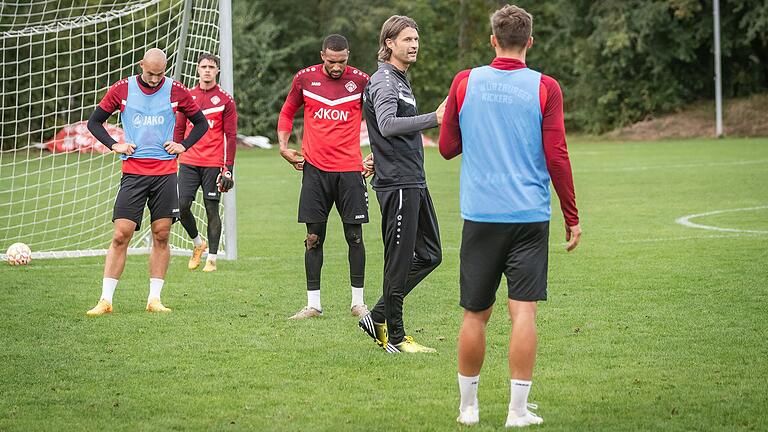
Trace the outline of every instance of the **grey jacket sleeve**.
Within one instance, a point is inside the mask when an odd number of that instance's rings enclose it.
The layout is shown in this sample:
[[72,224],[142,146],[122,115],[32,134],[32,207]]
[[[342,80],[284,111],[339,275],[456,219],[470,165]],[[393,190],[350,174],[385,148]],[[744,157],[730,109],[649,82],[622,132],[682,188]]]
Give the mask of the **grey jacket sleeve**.
[[387,137],[408,134],[431,128],[438,127],[436,112],[408,117],[397,117],[398,97],[398,92],[393,86],[387,86],[386,80],[380,80],[372,83],[370,91],[379,129],[383,137]]

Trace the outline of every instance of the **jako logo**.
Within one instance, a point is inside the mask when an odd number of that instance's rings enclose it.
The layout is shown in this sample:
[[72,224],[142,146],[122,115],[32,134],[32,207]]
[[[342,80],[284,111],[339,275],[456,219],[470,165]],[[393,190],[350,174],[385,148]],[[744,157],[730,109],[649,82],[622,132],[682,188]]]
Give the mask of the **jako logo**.
[[347,121],[350,112],[334,109],[321,108],[315,112],[313,118],[315,119],[338,120]]
[[165,118],[159,115],[154,115],[150,116],[137,113],[132,118],[132,125],[135,127],[162,125],[164,124]]

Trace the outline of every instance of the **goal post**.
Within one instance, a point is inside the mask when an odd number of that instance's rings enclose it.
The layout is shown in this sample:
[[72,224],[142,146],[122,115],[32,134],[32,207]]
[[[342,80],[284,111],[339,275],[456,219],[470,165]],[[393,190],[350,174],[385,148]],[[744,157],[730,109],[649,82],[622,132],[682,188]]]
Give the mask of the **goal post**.
[[[111,84],[122,78],[139,73],[138,62],[148,48],[162,48],[168,56],[167,76],[178,80],[190,87],[197,84],[196,61],[202,52],[222,55],[222,71],[232,68],[230,0],[46,0],[33,2],[17,0],[0,3],[0,46],[4,76],[0,117],[0,253],[11,243],[22,242],[30,246],[36,259],[104,255],[112,237],[112,211],[120,180],[121,161],[89,136],[85,123]],[[234,189],[225,196],[220,256],[227,259],[236,258],[235,217],[234,198]],[[146,208],[141,229],[132,239],[128,253],[148,253],[151,245],[150,216]],[[178,222],[172,227],[171,248],[173,254],[188,254],[193,245]],[[206,220],[202,195],[199,191],[193,207],[200,232],[206,234]],[[119,115],[113,115],[106,126],[116,139],[121,133]]]

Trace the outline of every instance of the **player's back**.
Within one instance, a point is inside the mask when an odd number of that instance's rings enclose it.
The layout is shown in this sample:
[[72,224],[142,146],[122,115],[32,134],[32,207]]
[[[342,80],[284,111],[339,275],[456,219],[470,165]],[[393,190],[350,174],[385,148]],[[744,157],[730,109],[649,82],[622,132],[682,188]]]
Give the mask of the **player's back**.
[[500,70],[488,65],[471,70],[459,116],[463,149],[461,177],[461,212],[465,219],[482,222],[538,222],[548,220],[550,216],[549,199],[549,177],[542,145],[542,120],[541,103],[539,97],[541,74],[528,68],[513,70]]

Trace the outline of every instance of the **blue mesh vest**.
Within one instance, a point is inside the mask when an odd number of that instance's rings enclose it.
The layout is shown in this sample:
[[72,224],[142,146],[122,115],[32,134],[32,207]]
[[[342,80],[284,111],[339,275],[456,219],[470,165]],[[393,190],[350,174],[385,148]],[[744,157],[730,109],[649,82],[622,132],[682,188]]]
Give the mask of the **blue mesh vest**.
[[139,87],[136,75],[128,78],[128,94],[124,110],[121,115],[121,119],[125,135],[126,142],[135,144],[136,148],[132,156],[120,155],[121,159],[134,158],[147,158],[164,160],[175,159],[175,155],[168,154],[163,145],[166,141],[172,141],[175,122],[175,115],[171,103],[171,96],[172,80],[165,78],[159,90],[151,95],[144,94]]
[[459,116],[462,141],[462,160],[460,180],[460,206],[463,219],[479,222],[498,223],[524,223],[548,221],[551,215],[549,177],[543,150],[541,126],[542,120],[539,92],[541,74],[526,68],[510,71],[484,66],[472,70],[469,75],[465,97]]

